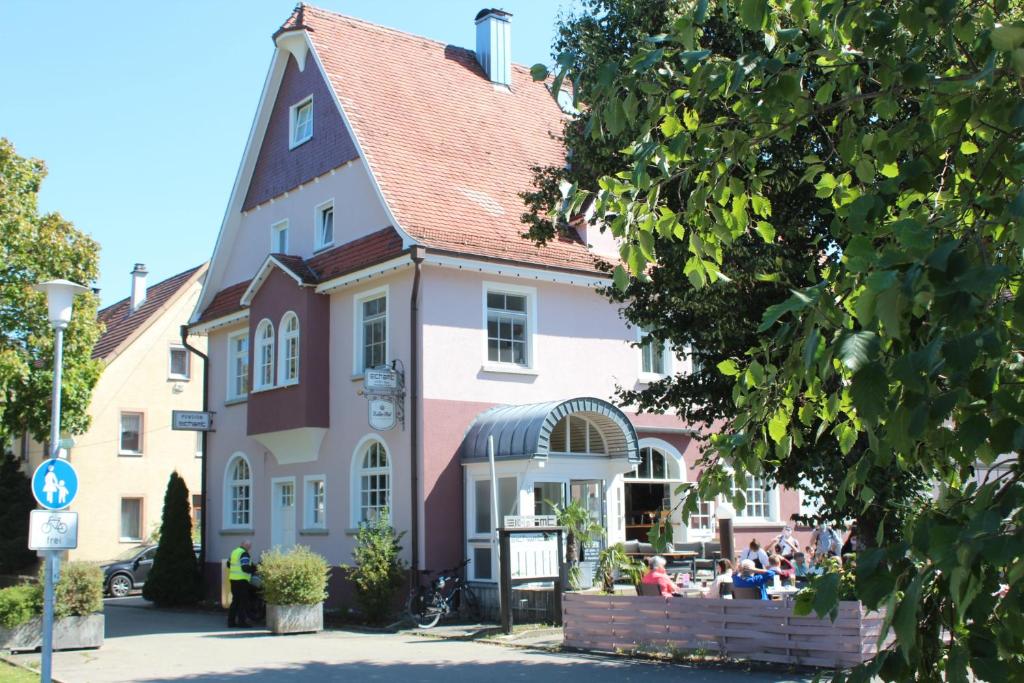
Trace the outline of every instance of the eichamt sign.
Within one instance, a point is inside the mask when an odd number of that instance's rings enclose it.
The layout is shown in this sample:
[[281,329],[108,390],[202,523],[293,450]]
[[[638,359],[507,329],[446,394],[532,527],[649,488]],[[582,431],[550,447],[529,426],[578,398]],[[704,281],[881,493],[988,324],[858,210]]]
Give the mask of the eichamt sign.
[[172,430],[195,431],[213,431],[212,418],[212,412],[194,411],[172,410]]

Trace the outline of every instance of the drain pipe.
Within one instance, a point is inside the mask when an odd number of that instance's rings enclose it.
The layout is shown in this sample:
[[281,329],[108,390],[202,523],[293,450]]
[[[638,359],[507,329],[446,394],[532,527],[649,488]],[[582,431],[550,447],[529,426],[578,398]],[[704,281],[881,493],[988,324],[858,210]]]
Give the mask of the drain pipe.
[[419,516],[418,505],[419,501],[418,490],[419,483],[418,454],[420,444],[419,421],[419,382],[418,378],[420,365],[419,298],[421,271],[425,249],[419,245],[412,245],[411,250],[411,257],[414,264],[414,276],[410,302],[410,375],[409,379],[410,393],[410,492],[411,510],[410,524],[412,529],[411,552],[411,579],[413,588],[419,585]]
[[[207,490],[207,446],[208,432],[204,430],[201,434],[202,449],[201,468],[201,499],[202,503],[200,525],[200,548],[199,561],[201,576],[205,576],[205,565],[207,546],[207,529],[208,507],[206,494]],[[182,344],[188,350],[203,360],[202,411],[208,413],[209,391],[209,360],[207,355],[191,345],[188,340],[189,332],[189,326],[185,324],[180,326],[180,333]]]

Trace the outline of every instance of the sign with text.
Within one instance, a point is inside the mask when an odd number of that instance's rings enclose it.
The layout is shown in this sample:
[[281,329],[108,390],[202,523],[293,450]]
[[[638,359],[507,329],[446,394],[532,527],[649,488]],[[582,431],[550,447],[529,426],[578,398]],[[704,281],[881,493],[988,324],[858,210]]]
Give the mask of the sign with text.
[[366,368],[364,376],[364,389],[368,391],[394,390],[399,388],[399,376],[397,371],[387,366],[380,366],[382,367]]
[[34,550],[67,550],[77,548],[77,536],[78,512],[39,510],[32,510],[30,516],[30,524],[28,548]]
[[368,403],[369,417],[369,423],[372,428],[378,431],[388,431],[394,428],[397,420],[395,402],[389,398],[376,397],[378,398],[371,398]]
[[213,431],[212,418],[212,412],[194,411],[172,410],[172,430],[197,431]]
[[78,493],[78,478],[75,469],[66,459],[50,459],[42,462],[35,471],[32,478],[32,489],[35,499],[42,507],[52,510],[57,510],[69,507]]
[[504,528],[508,529],[519,528],[550,527],[558,527],[556,515],[536,515],[534,516],[504,516],[503,520]]
[[558,576],[557,534],[553,532],[537,532],[535,533],[520,533],[509,536],[511,579],[526,579]]

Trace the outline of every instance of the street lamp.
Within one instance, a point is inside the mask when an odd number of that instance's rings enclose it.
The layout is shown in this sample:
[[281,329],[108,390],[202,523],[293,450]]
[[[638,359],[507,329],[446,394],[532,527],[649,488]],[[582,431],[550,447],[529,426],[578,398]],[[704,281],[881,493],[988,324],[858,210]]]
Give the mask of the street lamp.
[[[35,290],[45,293],[47,297],[49,322],[54,329],[53,381],[51,415],[50,446],[50,459],[57,458],[60,452],[60,429],[63,335],[71,319],[74,296],[89,291],[88,288],[67,280],[57,279],[34,285]],[[54,575],[58,566],[57,551],[53,550],[43,550],[45,563],[44,576],[44,602],[42,636],[41,671],[41,683],[51,683],[53,638],[54,604]]]
[[722,553],[722,557],[732,563],[735,556],[733,529],[733,520],[735,516],[735,511],[733,507],[730,503],[723,501],[716,506],[716,514],[719,526],[719,541],[721,545]]

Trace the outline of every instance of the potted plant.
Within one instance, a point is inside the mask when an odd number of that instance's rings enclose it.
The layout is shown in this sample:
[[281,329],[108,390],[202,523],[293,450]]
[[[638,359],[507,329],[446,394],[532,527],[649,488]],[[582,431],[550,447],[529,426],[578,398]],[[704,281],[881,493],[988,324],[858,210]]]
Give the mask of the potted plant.
[[314,632],[323,630],[323,603],[325,599],[329,568],[327,560],[304,546],[296,546],[286,552],[276,548],[262,554],[258,571],[263,583],[264,598],[267,605],[267,626],[275,634]]
[[639,593],[639,586],[645,571],[645,564],[628,556],[623,543],[618,543],[605,548],[599,555],[597,569],[595,573],[595,581],[600,580],[603,592],[607,594],[614,594],[614,587],[615,579],[620,576],[625,576]]
[[[71,561],[63,566],[60,578],[55,587],[54,630],[54,649],[71,649],[98,648],[103,644],[104,630],[103,599],[103,573],[95,564]],[[43,590],[41,584],[23,584],[0,590],[0,649],[15,650],[34,650],[42,645]]]
[[604,530],[601,525],[594,521],[586,507],[579,501],[573,501],[563,506],[554,504],[558,525],[566,528],[566,560],[568,567],[568,579],[571,590],[579,590],[584,587],[582,572],[580,566],[580,558],[582,547],[604,536]]

